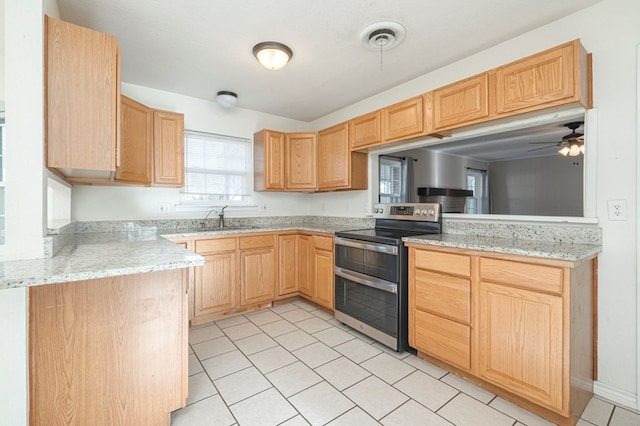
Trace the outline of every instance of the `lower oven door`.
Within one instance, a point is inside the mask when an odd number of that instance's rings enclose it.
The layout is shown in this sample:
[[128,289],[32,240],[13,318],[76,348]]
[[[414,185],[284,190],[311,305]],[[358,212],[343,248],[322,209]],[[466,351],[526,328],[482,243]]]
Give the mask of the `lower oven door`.
[[[336,266],[334,270],[335,276],[335,306],[336,318],[349,325],[354,326],[347,321],[340,319],[341,314],[361,322],[375,330],[384,334],[385,336],[370,336],[395,349],[397,345],[399,313],[398,284],[368,276],[341,268]],[[362,328],[364,334],[369,334]]]

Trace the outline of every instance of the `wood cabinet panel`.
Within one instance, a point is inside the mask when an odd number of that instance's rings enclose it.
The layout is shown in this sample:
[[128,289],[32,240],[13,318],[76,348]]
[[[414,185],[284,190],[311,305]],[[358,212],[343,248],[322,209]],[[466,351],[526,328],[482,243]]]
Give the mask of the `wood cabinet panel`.
[[428,271],[417,269],[415,271],[415,301],[416,308],[429,311],[432,313],[452,319],[466,324],[470,324],[471,306],[471,287],[470,280],[443,274],[435,273]]
[[380,109],[350,120],[348,125],[349,127],[349,142],[351,150],[355,150],[367,147],[371,147],[382,143],[382,113]]
[[277,258],[274,245],[270,247],[257,249],[244,250],[240,252],[241,270],[241,281],[240,285],[241,291],[241,306],[273,301],[275,297],[276,274]]
[[236,251],[237,242],[237,238],[224,238],[220,239],[198,240],[195,241],[195,251],[200,254],[213,252],[232,251]]
[[389,142],[422,134],[424,129],[423,122],[423,96],[419,96],[394,104],[383,109],[383,118],[384,138],[385,142]]
[[318,189],[325,190],[329,189],[348,188],[350,181],[350,152],[348,142],[348,124],[344,123],[318,132]]
[[563,269],[556,267],[526,263],[482,257],[480,261],[480,275],[483,280],[513,285],[538,291],[542,291],[561,294],[563,289]]
[[157,110],[153,110],[153,144],[154,156],[153,154],[154,175],[153,186],[159,186],[180,187],[184,186],[184,115],[179,113]]
[[299,290],[298,281],[299,283],[299,268],[298,264],[299,254],[299,235],[293,234],[291,235],[282,235],[278,236],[278,295],[282,296],[295,293]]
[[273,190],[284,191],[286,187],[285,174],[285,133],[269,130],[263,130],[254,134],[254,191],[260,191]]
[[557,411],[563,411],[568,402],[563,400],[565,381],[568,374],[568,366],[564,363],[563,340],[564,327],[563,318],[563,300],[559,297],[480,281],[479,358],[478,372],[481,377],[530,400]]
[[287,189],[300,190],[315,190],[317,183],[317,158],[316,154],[317,150],[317,137],[316,133],[287,133],[285,146],[286,154],[286,170],[285,177]]
[[185,405],[184,381],[183,372],[188,354],[185,337],[186,313],[183,308],[186,295],[182,269],[39,286],[29,287],[29,359],[30,425],[107,425],[140,424],[169,425],[171,412]]
[[300,293],[310,298],[312,298],[314,294],[314,290],[312,277],[313,241],[313,237],[308,235],[304,235],[300,234],[298,241],[298,280]]
[[121,96],[120,145],[120,163],[116,173],[115,180],[119,182],[150,185],[152,176],[152,142],[153,130],[152,126],[153,120],[152,109],[125,96]]
[[581,100],[581,96],[586,97],[588,93],[581,93],[581,84],[580,80],[581,66],[580,59],[581,47],[578,39],[571,42],[522,59],[495,69],[495,88],[496,110],[497,114],[507,114],[515,112],[523,112],[538,109],[542,106],[552,106],[558,104]]
[[194,287],[195,291],[194,304],[194,317],[199,317],[205,315],[231,310],[237,306],[236,279],[237,255],[235,251],[226,252],[211,254],[202,254],[206,261],[205,265],[201,267],[195,268],[195,274]]
[[478,121],[489,116],[488,96],[488,74],[484,73],[443,87],[433,90],[434,108],[434,124],[435,130],[439,130],[453,128]]
[[115,37],[45,16],[46,29],[45,70],[46,123],[45,132],[47,159],[47,166],[58,169],[67,175],[74,175],[72,169],[108,172],[116,172],[116,160],[119,88],[118,75],[119,61],[117,41]]
[[415,313],[415,342],[417,349],[465,370],[470,370],[471,334],[470,327],[429,313],[418,310]]
[[239,238],[239,246],[240,250],[243,250],[259,248],[274,248],[276,241],[276,236],[273,234],[266,235],[262,235],[243,237]]
[[314,250],[313,276],[315,289],[315,294],[314,301],[320,305],[332,310],[334,309],[334,264],[333,251],[327,251],[316,247]]
[[471,260],[469,256],[428,250],[415,250],[415,266],[418,268],[426,269],[438,272],[469,277],[471,268]]

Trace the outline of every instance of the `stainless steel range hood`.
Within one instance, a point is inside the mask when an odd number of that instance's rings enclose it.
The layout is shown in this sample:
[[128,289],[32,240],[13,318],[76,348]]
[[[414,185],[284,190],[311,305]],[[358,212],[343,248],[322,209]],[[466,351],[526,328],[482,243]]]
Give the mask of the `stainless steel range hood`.
[[442,206],[442,213],[465,213],[465,206],[467,197],[473,197],[473,191],[471,190],[446,188],[426,187],[419,187],[418,190],[419,201],[422,203],[440,203]]

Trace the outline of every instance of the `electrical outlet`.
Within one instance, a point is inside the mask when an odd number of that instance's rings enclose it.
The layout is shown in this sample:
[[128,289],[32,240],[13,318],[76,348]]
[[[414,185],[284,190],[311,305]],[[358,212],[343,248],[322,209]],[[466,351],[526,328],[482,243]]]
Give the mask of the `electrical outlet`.
[[608,219],[611,221],[627,221],[627,204],[625,199],[621,199],[619,200],[608,200]]
[[161,214],[169,214],[170,210],[170,204],[168,203],[163,203],[159,205],[159,210]]

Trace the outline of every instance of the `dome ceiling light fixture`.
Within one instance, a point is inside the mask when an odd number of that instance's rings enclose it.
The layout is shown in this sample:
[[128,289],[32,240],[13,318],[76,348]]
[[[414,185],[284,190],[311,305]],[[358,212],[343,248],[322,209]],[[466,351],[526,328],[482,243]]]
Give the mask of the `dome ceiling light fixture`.
[[253,48],[253,53],[257,60],[266,68],[272,70],[278,70],[282,68],[290,61],[293,56],[291,48],[281,43],[273,41],[267,41],[256,44]]
[[229,91],[218,91],[217,94],[216,100],[218,104],[226,108],[232,108],[236,105],[238,100],[238,96],[235,92]]

